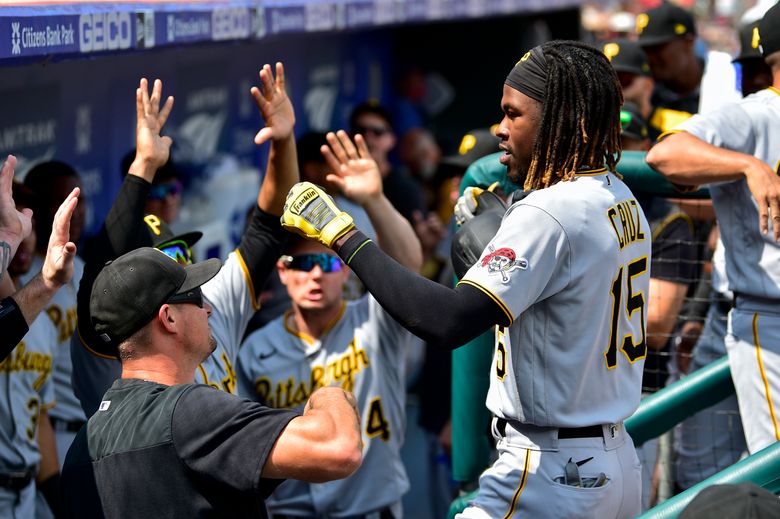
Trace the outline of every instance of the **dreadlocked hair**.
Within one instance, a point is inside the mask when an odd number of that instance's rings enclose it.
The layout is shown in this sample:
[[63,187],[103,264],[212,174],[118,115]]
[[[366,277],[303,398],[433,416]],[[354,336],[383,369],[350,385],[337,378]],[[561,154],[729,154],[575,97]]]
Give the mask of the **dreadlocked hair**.
[[600,167],[604,162],[609,170],[614,171],[621,154],[619,113],[623,100],[620,84],[612,67],[605,55],[600,51],[583,43],[572,41],[553,41],[541,45],[547,66],[546,97],[542,107],[541,121],[533,151],[533,156],[524,185],[525,190],[546,188],[558,182],[572,179],[579,168],[586,167]]

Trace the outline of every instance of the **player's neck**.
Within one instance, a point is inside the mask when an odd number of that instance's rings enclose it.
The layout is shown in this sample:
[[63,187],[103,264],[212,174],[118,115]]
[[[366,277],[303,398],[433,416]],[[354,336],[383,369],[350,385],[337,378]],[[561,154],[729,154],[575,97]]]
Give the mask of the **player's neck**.
[[340,317],[344,303],[343,302],[330,308],[313,310],[307,309],[294,305],[290,320],[288,321],[288,325],[292,327],[294,331],[307,335],[318,340],[320,336],[332,327],[335,321]]
[[196,366],[185,366],[183,362],[176,362],[175,360],[163,355],[145,355],[138,359],[126,360],[122,362],[122,378],[131,378],[144,380],[170,386],[179,384],[194,383],[194,378]]

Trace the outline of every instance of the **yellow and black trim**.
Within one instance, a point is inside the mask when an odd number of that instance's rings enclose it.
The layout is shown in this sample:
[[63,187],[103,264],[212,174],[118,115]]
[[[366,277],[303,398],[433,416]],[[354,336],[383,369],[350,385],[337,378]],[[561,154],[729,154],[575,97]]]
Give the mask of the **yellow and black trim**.
[[780,430],[774,409],[774,406],[771,397],[769,383],[765,371],[761,355],[761,349],[758,330],[758,313],[754,313],[752,323],[753,336],[756,353],[757,361],[765,392],[765,394],[776,440],[780,440]]
[[506,316],[508,320],[507,326],[511,326],[514,320],[514,319],[506,304],[501,300],[501,298],[488,289],[472,281],[468,280],[461,280],[458,284],[462,284],[469,285],[481,291],[497,304],[502,311]]
[[779,88],[773,86],[769,86],[768,89],[769,90],[780,96],[780,89],[777,89]]
[[[293,310],[288,310],[284,313],[283,320],[283,324],[286,331],[302,340],[312,346],[316,341],[316,339],[305,333],[295,329],[289,324],[289,320],[293,315]],[[342,301],[341,306],[337,314],[325,327],[322,332],[323,335],[333,328],[342,318],[346,309],[346,301]]]
[[586,176],[597,176],[602,175],[608,173],[607,167],[601,167],[601,168],[582,170],[575,173],[575,177]]
[[245,279],[249,290],[253,309],[256,311],[260,309],[260,304],[256,296],[255,288],[254,287],[251,276],[244,260],[239,249],[238,248],[234,249],[235,254],[236,253],[239,263],[244,274]]
[[683,219],[688,226],[688,227],[692,234],[694,231],[694,224],[692,218],[688,215],[682,212],[676,212],[672,214],[667,216],[653,231],[652,236],[652,241],[656,240],[658,236],[662,233],[665,228],[673,222],[678,219]]
[[108,355],[99,352],[91,348],[88,344],[83,338],[78,325],[77,324],[76,330],[79,340],[82,346],[92,355],[99,358],[117,361],[118,359],[116,356]]
[[511,501],[509,510],[508,510],[503,519],[510,519],[514,515],[518,500],[523,491],[526,484],[530,465],[531,451],[530,449],[525,449],[525,460],[519,485],[514,494]]

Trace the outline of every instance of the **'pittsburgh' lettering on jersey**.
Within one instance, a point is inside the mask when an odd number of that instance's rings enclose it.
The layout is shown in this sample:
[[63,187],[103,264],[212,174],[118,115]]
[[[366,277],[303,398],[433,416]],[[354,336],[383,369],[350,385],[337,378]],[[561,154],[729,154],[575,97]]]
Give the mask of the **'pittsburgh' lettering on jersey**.
[[259,401],[273,408],[293,408],[305,403],[313,392],[318,388],[337,384],[347,391],[352,391],[354,387],[354,378],[357,373],[370,366],[370,361],[364,348],[357,349],[354,338],[348,345],[349,350],[324,367],[320,365],[312,365],[309,381],[298,381],[293,377],[289,377],[286,381],[277,383],[275,389],[270,378],[264,376],[257,379],[255,383],[255,388]]
[[52,356],[34,351],[27,351],[26,345],[24,341],[20,341],[18,345],[8,357],[0,363],[0,372],[7,373],[26,371],[40,373],[40,376],[33,382],[33,389],[38,391],[51,373],[52,369]]
[[48,316],[58,330],[58,342],[62,343],[71,337],[75,331],[77,323],[77,311],[76,306],[72,306],[65,311],[60,306],[53,304],[45,310]]
[[[621,250],[625,247],[633,243],[641,241],[645,239],[645,235],[641,228],[640,222],[639,205],[635,199],[622,201],[607,210],[607,216],[619,242],[619,247]],[[616,218],[619,219],[619,226],[616,222]]]

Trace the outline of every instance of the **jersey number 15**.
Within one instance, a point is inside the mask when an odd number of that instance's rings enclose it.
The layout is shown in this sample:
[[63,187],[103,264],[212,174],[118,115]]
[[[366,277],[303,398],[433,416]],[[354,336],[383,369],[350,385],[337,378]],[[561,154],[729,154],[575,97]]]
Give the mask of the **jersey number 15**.
[[[633,292],[632,279],[647,273],[648,260],[645,255],[625,265],[621,266],[613,282],[610,290],[612,298],[612,309],[610,327],[610,337],[608,347],[604,354],[608,370],[614,369],[617,365],[617,354],[619,339],[619,324],[622,311],[625,311],[626,319],[631,320],[635,312],[639,311],[639,317],[641,337],[639,342],[634,342],[634,336],[630,333],[622,337],[621,350],[632,364],[638,360],[645,358],[647,352],[645,314],[645,297],[643,292]],[[626,273],[625,280],[625,295],[624,292],[624,272]]]

